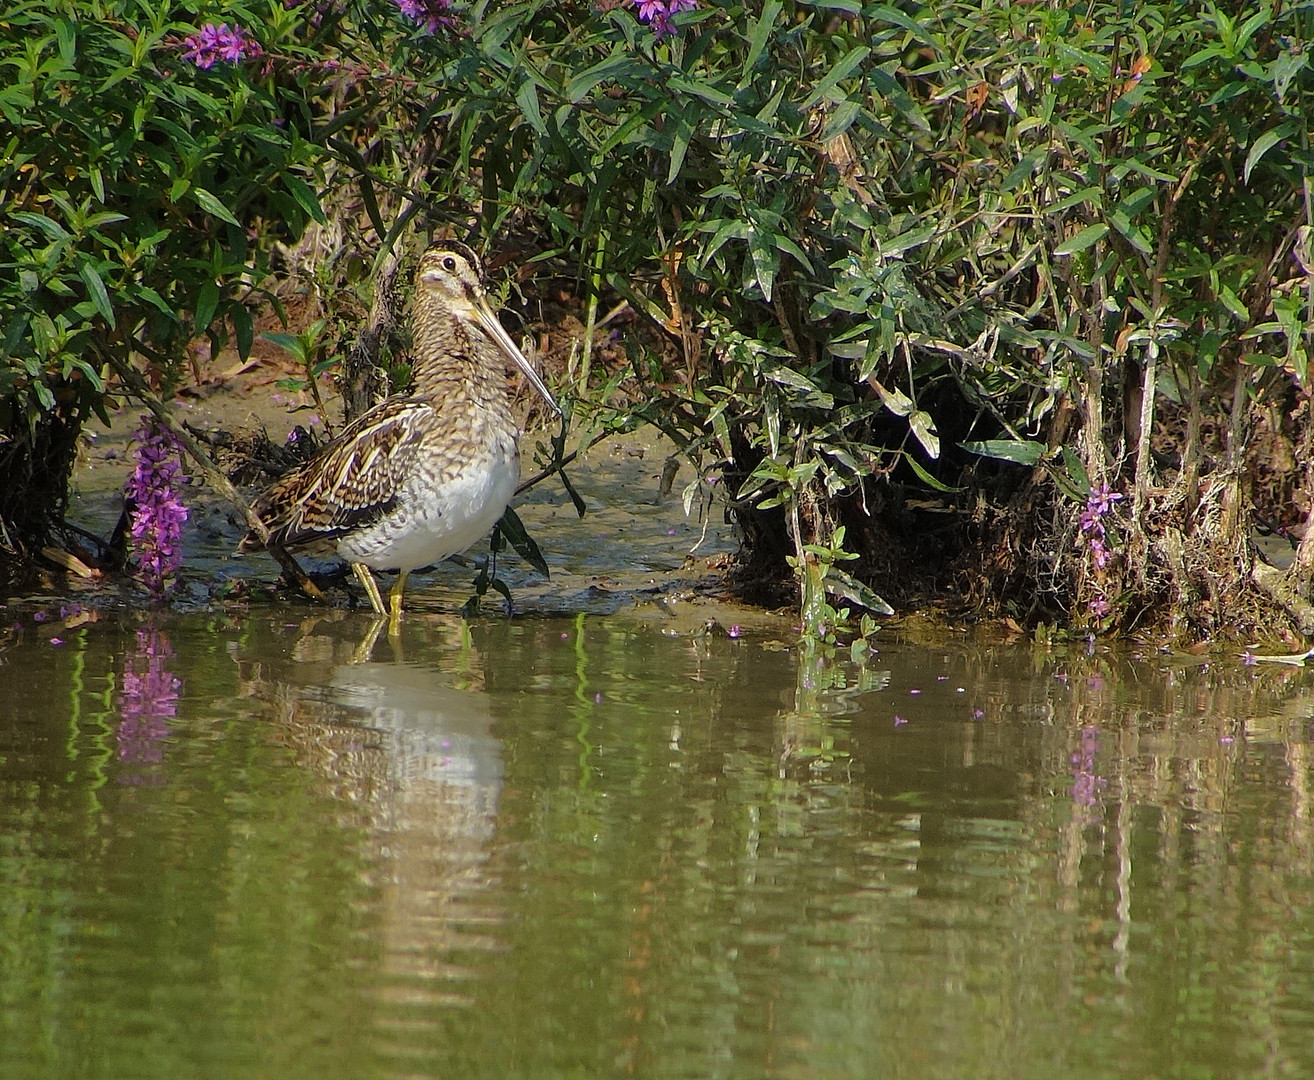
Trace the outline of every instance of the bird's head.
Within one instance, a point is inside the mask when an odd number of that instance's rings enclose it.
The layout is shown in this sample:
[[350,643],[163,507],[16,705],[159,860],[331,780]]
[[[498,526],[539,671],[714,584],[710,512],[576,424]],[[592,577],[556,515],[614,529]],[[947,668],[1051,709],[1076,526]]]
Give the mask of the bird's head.
[[460,318],[477,321],[480,306],[487,307],[486,292],[483,283],[483,266],[477,254],[465,244],[453,240],[437,241],[420,257],[416,272],[416,291],[438,300]]
[[463,243],[451,240],[435,242],[420,258],[416,270],[416,299],[424,297],[436,302],[458,320],[481,330],[524,374],[534,388],[556,413],[562,411],[537,373],[512,340],[489,305],[483,281],[483,266],[477,254]]

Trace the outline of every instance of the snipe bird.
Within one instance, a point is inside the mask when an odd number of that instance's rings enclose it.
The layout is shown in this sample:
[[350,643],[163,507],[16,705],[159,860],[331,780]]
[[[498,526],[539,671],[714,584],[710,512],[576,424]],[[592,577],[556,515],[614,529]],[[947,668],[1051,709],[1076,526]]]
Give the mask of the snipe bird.
[[[398,628],[406,579],[411,572],[462,551],[491,530],[510,501],[519,478],[518,433],[508,402],[505,361],[511,360],[554,411],[561,412],[550,392],[503,328],[487,300],[479,257],[463,243],[441,240],[422,255],[416,269],[413,305],[413,384],[409,394],[391,397],[358,417],[306,463],[285,476],[259,496],[252,508],[270,532],[268,546],[339,556],[350,563],[378,616],[389,615],[390,631]],[[386,611],[371,569],[399,571]],[[241,552],[259,551],[267,546],[249,532],[238,547]]]

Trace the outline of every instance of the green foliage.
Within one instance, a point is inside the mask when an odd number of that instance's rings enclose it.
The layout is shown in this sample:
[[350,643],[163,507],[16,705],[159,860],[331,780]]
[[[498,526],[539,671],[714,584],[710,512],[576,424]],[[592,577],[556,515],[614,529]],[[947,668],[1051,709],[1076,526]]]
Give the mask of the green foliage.
[[[389,4],[164,6],[118,0],[82,10],[48,0],[11,12],[1,49],[5,200],[0,206],[0,428],[32,424],[71,391],[82,415],[105,393],[108,359],[150,364],[167,381],[195,332],[250,348],[252,308],[268,285],[273,256],[312,225],[334,238],[331,255],[383,251],[416,228],[524,236],[522,276],[540,267],[572,275],[588,316],[573,388],[601,424],[656,423],[712,479],[719,475],[750,541],[777,533],[809,604],[809,564],[823,594],[875,609],[883,602],[837,565],[848,560],[838,525],[884,476],[953,496],[982,462],[999,471],[1045,462],[1060,486],[1075,487],[1074,459],[1093,480],[1131,474],[1126,456],[1146,434],[1122,428],[1121,386],[1136,379],[1209,391],[1243,362],[1255,387],[1305,382],[1313,311],[1299,263],[1311,255],[1309,7],[1264,5],[1235,16],[1210,3],[1024,5],[705,0],[660,36],[631,3],[476,2],[450,12],[454,26],[424,32]],[[629,342],[631,392],[622,402],[588,394],[599,301],[627,299],[650,332]],[[260,41],[262,58],[196,69],[178,47],[202,23],[225,19]],[[1058,454],[1072,408],[1087,422],[1079,454]]]

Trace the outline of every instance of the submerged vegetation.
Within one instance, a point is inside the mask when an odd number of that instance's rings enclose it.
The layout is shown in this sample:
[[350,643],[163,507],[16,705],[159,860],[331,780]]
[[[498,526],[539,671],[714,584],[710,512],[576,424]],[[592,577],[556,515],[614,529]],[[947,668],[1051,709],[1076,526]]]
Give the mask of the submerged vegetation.
[[[1314,481],[1308,371],[1314,310],[1314,150],[1310,147],[1312,10],[1308,5],[1177,3],[1030,5],[678,0],[448,4],[447,0],[246,4],[40,3],[7,14],[0,110],[5,195],[0,209],[0,546],[16,562],[58,539],[78,430],[110,398],[178,385],[198,335],[247,355],[262,311],[280,309],[280,282],[313,280],[328,313],[383,298],[363,331],[344,327],[340,370],[348,402],[387,387],[387,300],[397,261],[435,231],[468,236],[516,265],[508,284],[547,312],[550,297],[568,296],[582,327],[555,376],[584,432],[652,423],[672,438],[697,471],[685,498],[723,491],[746,540],[738,580],[770,597],[793,581],[808,630],[823,638],[844,611],[953,598],[957,609],[1109,632],[1158,623],[1187,639],[1281,627],[1314,635]],[[1251,536],[1256,524],[1302,539],[1285,572],[1258,562]]]

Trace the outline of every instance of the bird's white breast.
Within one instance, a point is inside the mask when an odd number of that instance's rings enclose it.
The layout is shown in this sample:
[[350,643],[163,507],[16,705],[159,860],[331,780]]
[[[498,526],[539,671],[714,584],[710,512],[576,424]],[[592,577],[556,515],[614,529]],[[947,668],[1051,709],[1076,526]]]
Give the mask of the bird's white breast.
[[414,469],[407,479],[393,509],[374,525],[341,538],[337,553],[347,560],[363,563],[377,570],[411,570],[433,564],[464,550],[486,535],[501,517],[516,488],[519,477],[518,455],[513,444],[488,447],[488,453],[453,473],[450,469],[442,474],[423,468]]

